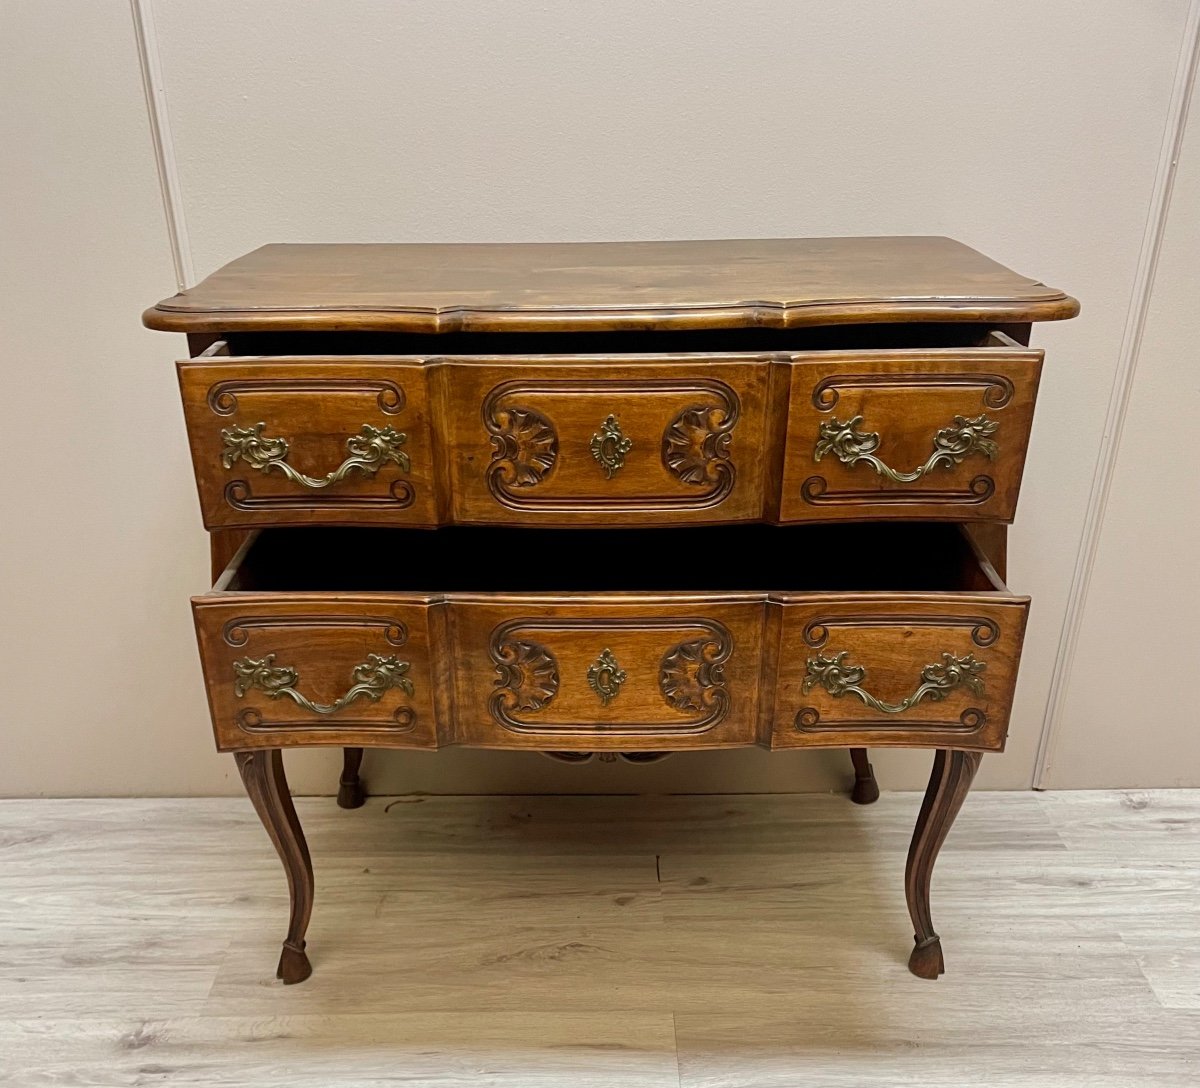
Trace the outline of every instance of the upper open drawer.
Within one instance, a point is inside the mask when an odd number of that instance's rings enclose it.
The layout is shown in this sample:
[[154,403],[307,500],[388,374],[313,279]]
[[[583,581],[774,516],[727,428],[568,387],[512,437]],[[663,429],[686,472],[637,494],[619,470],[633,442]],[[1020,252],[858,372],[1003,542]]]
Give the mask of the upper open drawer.
[[229,356],[223,342],[178,367],[205,525],[214,528],[300,524],[433,526],[448,523],[625,527],[733,522],[906,518],[953,520],[1013,519],[1043,355],[995,332],[975,346],[747,353],[425,356],[399,355]]

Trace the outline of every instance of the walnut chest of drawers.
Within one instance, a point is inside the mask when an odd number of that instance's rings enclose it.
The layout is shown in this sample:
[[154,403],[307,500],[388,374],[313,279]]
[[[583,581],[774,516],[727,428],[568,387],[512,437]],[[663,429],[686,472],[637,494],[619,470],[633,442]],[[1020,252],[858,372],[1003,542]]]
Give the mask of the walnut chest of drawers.
[[644,761],[681,749],[843,747],[852,752],[857,802],[878,796],[865,749],[894,745],[934,749],[934,769],[910,848],[905,887],[916,936],[910,969],[935,978],[944,965],[928,902],[932,866],[984,753],[1004,750],[1029,601],[1004,584],[1006,527],[1015,515],[1043,355],[1027,345],[1032,322],[1073,317],[1077,302],[946,238],[845,238],[641,243],[265,246],[145,312],[148,327],[187,334],[190,353],[177,367],[203,522],[211,534],[215,585],[192,602],[218,749],[234,753],[248,792],[286,867],[292,912],[277,974],[292,983],[310,974],[304,939],[313,900],[313,868],[282,772],[285,747],[332,744],[346,750],[339,803],[362,804],[361,749],[460,746],[540,750],[570,761],[600,750]]

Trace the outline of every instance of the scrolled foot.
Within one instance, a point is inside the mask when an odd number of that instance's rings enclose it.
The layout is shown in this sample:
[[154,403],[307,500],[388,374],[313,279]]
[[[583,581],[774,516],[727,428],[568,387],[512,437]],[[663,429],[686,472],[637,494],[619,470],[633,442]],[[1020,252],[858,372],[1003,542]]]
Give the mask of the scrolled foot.
[[312,974],[312,967],[302,944],[298,947],[285,942],[283,946],[281,955],[275,976],[288,985],[299,983],[307,979]]
[[360,779],[356,777],[351,781],[341,780],[336,800],[338,806],[344,809],[355,809],[364,805],[367,797],[367,792]]
[[862,805],[870,804],[878,800],[880,793],[873,769],[868,759],[867,749],[851,749],[850,753],[855,773],[855,782],[850,796],[854,803]]
[[944,971],[944,963],[940,937],[936,936],[923,940],[917,940],[909,960],[909,970],[915,975],[925,979],[936,980]]
[[363,749],[359,747],[346,747],[344,751],[344,762],[337,795],[337,805],[344,809],[354,809],[362,806],[365,802],[367,793],[360,777],[360,770],[363,757]]
[[879,799],[880,791],[873,772],[867,777],[856,779],[851,795],[851,799],[855,804],[865,805],[873,803]]

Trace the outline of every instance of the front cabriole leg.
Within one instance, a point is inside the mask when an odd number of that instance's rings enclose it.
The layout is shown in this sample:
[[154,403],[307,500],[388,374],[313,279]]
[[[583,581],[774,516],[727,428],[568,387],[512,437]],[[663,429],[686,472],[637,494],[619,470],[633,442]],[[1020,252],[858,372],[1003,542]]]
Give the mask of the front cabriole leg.
[[922,978],[935,979],[945,971],[940,938],[933,928],[930,909],[930,886],[932,871],[941,847],[966,796],[981,761],[982,753],[939,749],[936,753],[930,779],[916,824],[907,859],[905,887],[909,911],[914,927],[915,946],[909,960],[909,971]]
[[280,748],[235,752],[235,758],[246,790],[282,861],[288,881],[290,900],[290,920],[276,974],[285,984],[300,983],[311,975],[311,966],[305,951],[305,936],[312,910],[314,891],[313,873],[308,847],[287,786]]

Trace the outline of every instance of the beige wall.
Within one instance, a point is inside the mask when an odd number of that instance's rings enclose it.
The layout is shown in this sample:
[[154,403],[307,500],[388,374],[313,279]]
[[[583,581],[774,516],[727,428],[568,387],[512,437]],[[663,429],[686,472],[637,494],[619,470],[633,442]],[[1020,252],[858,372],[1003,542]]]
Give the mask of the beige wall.
[[1123,427],[1075,654],[1068,664],[1062,714],[1050,740],[1043,783],[1047,788],[1189,786],[1200,784],[1200,703],[1196,697],[1200,658],[1200,463],[1193,454],[1192,443],[1200,428],[1200,87],[1196,86],[1141,349]]
[[[1097,0],[1081,19],[1079,5],[1031,0],[963,4],[733,0],[507,0],[485,3],[258,0],[143,0],[149,57],[161,63],[167,161],[184,273],[199,276],[263,241],[533,239],[885,233],[948,233],[1082,298],[1084,317],[1037,333],[1050,352],[1013,544],[1010,582],[1036,597],[1008,754],[984,761],[982,786],[1020,788],[1030,785],[1097,457],[1146,232],[1189,10],[1188,0]],[[175,283],[129,6],[123,0],[5,0],[0,5],[0,123],[5,402],[3,502],[3,582],[0,794],[232,792],[231,760],[213,754],[185,598],[206,585],[204,549],[170,363],[183,341],[139,329],[138,313]],[[562,767],[532,755],[452,752],[373,755],[372,784],[385,791],[830,789],[842,784],[845,757],[837,753],[770,755],[758,751],[680,756],[659,765]],[[1180,758],[1139,767],[1139,780],[1200,780],[1200,740],[1164,731],[1163,720],[1183,695],[1165,687],[1139,735],[1190,744],[1192,772],[1179,772]],[[1138,381],[1168,386],[1192,371],[1166,309],[1151,330],[1158,362],[1138,370]],[[1077,711],[1069,699],[1063,737],[1094,736],[1117,751],[1132,741],[1126,711]],[[885,752],[874,759],[887,788],[923,786],[927,755]],[[301,793],[331,789],[335,752],[294,756],[292,782]],[[1137,458],[1156,454],[1121,447],[1131,482],[1104,532],[1143,516]],[[1097,566],[1097,590],[1124,577],[1120,548]],[[1081,643],[1074,678],[1114,670]],[[1140,437],[1163,397],[1137,385]],[[1191,576],[1183,546],[1166,557],[1178,582]],[[1189,634],[1183,605],[1173,612],[1179,641]],[[1185,257],[1179,258],[1177,296],[1187,291]]]

